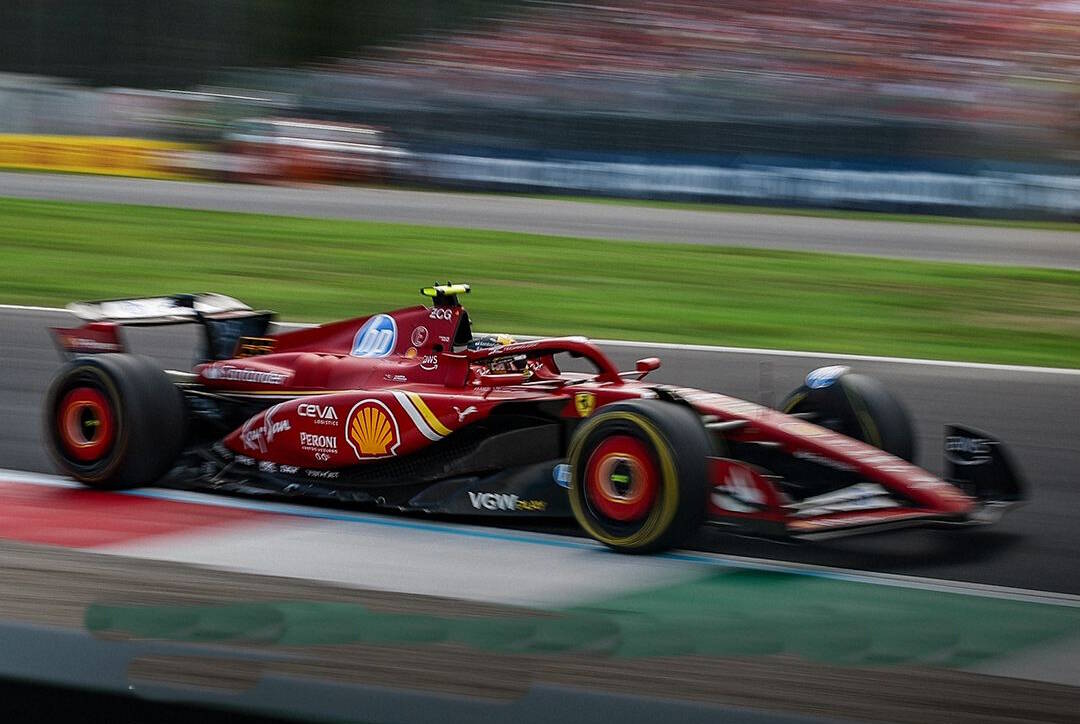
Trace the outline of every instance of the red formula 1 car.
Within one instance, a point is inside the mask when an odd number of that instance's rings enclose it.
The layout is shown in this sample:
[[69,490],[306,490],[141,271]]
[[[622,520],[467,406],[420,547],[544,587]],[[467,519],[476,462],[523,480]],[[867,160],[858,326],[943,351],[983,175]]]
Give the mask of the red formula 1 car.
[[[975,524],[992,522],[1024,496],[1019,478],[1003,444],[983,432],[954,425],[946,429],[944,480],[910,464],[914,451],[912,428],[902,407],[878,382],[836,366],[813,371],[778,411],[721,394],[642,381],[661,364],[656,358],[640,359],[633,371],[619,371],[597,346],[578,336],[514,342],[508,338],[472,335],[469,316],[458,300],[468,285],[441,285],[422,290],[432,304],[270,335],[271,314],[219,295],[207,294],[73,304],[68,308],[88,322],[79,328],[53,330],[62,351],[72,358],[57,375],[46,397],[47,440],[62,470],[91,487],[114,489],[163,482],[237,492],[320,497],[404,511],[483,516],[573,516],[590,536],[622,552],[654,551],[678,545],[705,522],[769,536],[820,537],[912,524]],[[145,357],[124,353],[121,326],[198,321],[204,330],[205,346],[192,372],[163,370]],[[566,371],[587,363],[589,372]]]

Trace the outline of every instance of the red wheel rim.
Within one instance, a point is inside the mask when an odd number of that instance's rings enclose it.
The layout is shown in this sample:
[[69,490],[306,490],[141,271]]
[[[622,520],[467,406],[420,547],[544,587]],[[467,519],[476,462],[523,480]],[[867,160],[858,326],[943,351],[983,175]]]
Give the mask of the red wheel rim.
[[639,521],[648,515],[657,497],[659,475],[647,445],[637,438],[627,435],[615,435],[604,440],[590,454],[586,466],[584,479],[586,496],[590,505],[603,516],[616,521],[627,523]]
[[92,462],[100,459],[109,451],[115,435],[114,417],[107,399],[101,391],[90,387],[80,387],[67,392],[58,407],[57,420],[60,440],[66,453],[79,462]]

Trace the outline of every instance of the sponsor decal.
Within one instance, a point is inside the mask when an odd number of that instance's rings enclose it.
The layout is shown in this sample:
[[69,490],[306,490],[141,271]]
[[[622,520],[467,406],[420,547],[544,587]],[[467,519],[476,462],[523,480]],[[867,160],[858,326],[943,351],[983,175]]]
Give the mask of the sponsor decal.
[[438,369],[439,359],[437,355],[425,355],[420,364],[420,369],[427,371],[434,371]]
[[996,441],[987,439],[962,436],[950,436],[945,439],[944,449],[947,460],[956,465],[966,466],[981,465],[991,461],[992,446],[996,444]]
[[340,471],[333,471],[313,469],[304,469],[303,474],[310,478],[333,480],[340,478]]
[[415,358],[418,354],[418,350],[414,347],[409,347],[406,351],[404,356],[409,359]]
[[411,335],[410,340],[413,346],[418,347],[423,347],[429,336],[429,330],[424,326],[416,326]]
[[335,435],[315,434],[300,432],[299,434],[300,446],[302,450],[313,453],[316,460],[323,462],[329,460],[332,455],[336,455],[338,451],[338,440]]
[[247,466],[254,466],[256,463],[255,459],[251,457],[243,455],[236,455],[235,460],[236,463]]
[[571,480],[571,469],[569,464],[563,463],[556,465],[553,469],[553,478],[558,486],[569,489]]
[[531,500],[521,499],[517,495],[502,493],[470,492],[468,494],[472,506],[478,510],[524,512],[528,511],[539,512],[546,510],[548,506],[547,501],[536,499]]
[[284,474],[294,474],[299,471],[299,467],[295,466],[287,465],[280,465],[279,468],[280,472]]
[[850,371],[850,367],[839,365],[820,367],[808,373],[805,382],[806,386],[811,389],[822,389],[830,386],[843,375]]
[[445,307],[439,307],[430,309],[429,318],[432,319],[446,321],[450,320],[453,315],[452,309]]
[[328,425],[337,426],[340,422],[334,406],[323,406],[311,403],[302,403],[297,406],[297,414],[301,417],[313,418],[316,425]]
[[366,321],[356,334],[350,356],[366,358],[379,358],[389,356],[395,347],[397,339],[397,325],[393,318],[385,314],[378,314]]
[[385,373],[384,376],[384,380],[386,381],[398,383],[403,383],[407,381],[407,377],[405,375]]
[[275,421],[273,418],[282,405],[277,405],[267,410],[263,416],[261,424],[257,426],[254,425],[254,418],[249,419],[242,429],[240,437],[245,448],[265,453],[277,435],[290,430],[291,426],[289,420]]
[[347,417],[346,431],[346,440],[359,460],[383,458],[395,455],[400,442],[400,434],[397,422],[385,404],[375,399],[365,399],[355,404]]
[[243,368],[227,364],[211,364],[202,370],[202,376],[206,379],[245,382],[250,383],[274,385],[283,385],[288,376],[283,373]]
[[259,471],[264,473],[273,474],[277,473],[278,467],[275,463],[268,461],[258,461],[258,467]]
[[[531,341],[522,343],[512,342],[507,344],[501,343],[497,346],[489,350],[487,356],[490,357],[502,354],[514,353],[532,349],[538,346],[538,341]],[[507,350],[506,347],[513,347]]]
[[87,337],[62,336],[63,345],[68,351],[93,353],[98,352],[122,352],[124,348],[120,345],[115,343],[101,341]]
[[761,417],[776,413],[772,410],[755,403],[701,390],[671,386],[663,386],[659,388],[670,392],[693,405],[709,405],[723,408],[727,413],[749,417]]
[[742,468],[731,467],[722,484],[714,487],[711,497],[713,504],[722,509],[734,512],[745,513],[755,512],[765,507],[766,503],[764,495],[755,485],[751,474]]
[[596,402],[594,394],[586,392],[580,392],[574,394],[574,406],[577,413],[581,418],[589,417],[595,409]]
[[463,410],[457,406],[453,406],[458,418],[458,422],[462,422],[470,415],[478,412],[478,410],[475,406],[469,405]]
[[810,451],[798,450],[792,453],[793,457],[844,472],[853,472],[857,469],[848,463],[826,457]]

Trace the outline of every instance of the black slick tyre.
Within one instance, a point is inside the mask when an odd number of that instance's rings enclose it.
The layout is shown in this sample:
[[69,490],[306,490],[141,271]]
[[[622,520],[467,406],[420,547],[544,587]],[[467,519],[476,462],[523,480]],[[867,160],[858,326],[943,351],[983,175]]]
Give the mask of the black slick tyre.
[[126,354],[102,354],[75,359],[63,366],[54,378],[47,394],[45,410],[46,440],[52,456],[62,471],[89,487],[112,490],[152,484],[169,470],[183,446],[186,420],[184,404],[178,389],[152,360],[141,356]]
[[658,400],[635,400],[606,405],[576,430],[569,446],[568,461],[571,471],[569,494],[571,507],[577,521],[590,536],[615,550],[626,553],[649,553],[678,546],[698,530],[704,521],[707,497],[707,459],[711,452],[710,439],[697,414],[688,407]]
[[844,373],[825,386],[812,388],[805,384],[793,391],[784,401],[779,409],[786,414],[804,414],[812,422],[871,445],[910,462],[915,458],[916,444],[913,426],[906,410],[896,397],[877,379],[862,374]]

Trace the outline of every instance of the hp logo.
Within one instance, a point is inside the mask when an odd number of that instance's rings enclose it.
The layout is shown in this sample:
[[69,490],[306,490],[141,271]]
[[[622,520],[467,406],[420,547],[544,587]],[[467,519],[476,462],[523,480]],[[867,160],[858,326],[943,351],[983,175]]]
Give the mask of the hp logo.
[[396,344],[397,330],[396,324],[393,318],[383,313],[372,317],[360,328],[354,339],[351,355],[357,357],[374,358],[387,357],[394,349]]

